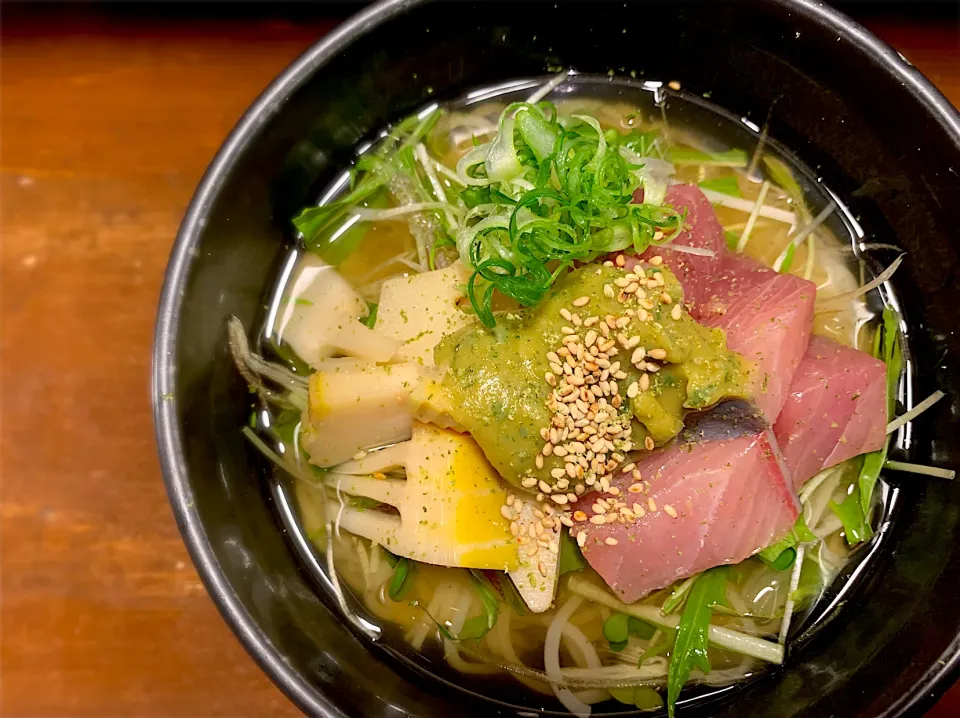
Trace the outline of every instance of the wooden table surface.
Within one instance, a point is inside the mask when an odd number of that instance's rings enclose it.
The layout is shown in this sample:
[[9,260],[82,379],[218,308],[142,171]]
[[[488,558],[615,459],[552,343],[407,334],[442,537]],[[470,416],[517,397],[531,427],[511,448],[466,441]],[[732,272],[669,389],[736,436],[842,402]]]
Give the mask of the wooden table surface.
[[[2,33],[0,204],[2,208],[2,406],[2,472],[0,716],[290,716],[296,711],[247,656],[218,615],[190,563],[169,510],[155,452],[149,390],[150,355],[155,311],[167,257],[183,212],[204,169],[226,134],[257,93],[309,44],[336,23],[331,19],[272,19],[245,10],[242,4],[223,5],[222,17],[186,17],[183,10],[93,10],[5,6]],[[924,71],[956,104],[960,104],[960,36],[955,24],[877,20],[867,23]],[[960,716],[960,688],[955,688],[929,715]]]

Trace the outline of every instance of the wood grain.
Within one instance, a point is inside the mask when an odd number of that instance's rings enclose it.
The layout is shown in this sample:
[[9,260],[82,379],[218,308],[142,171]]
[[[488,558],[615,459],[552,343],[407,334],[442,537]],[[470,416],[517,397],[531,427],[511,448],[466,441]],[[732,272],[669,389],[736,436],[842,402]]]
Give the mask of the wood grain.
[[[149,394],[149,366],[155,308],[170,247],[184,209],[210,158],[243,110],[276,74],[334,23],[326,19],[290,21],[258,18],[163,18],[156,13],[61,10],[5,10],[2,41],[0,190],[2,349],[2,485],[0,499],[0,600],[0,716],[290,716],[296,712],[252,662],[217,614],[190,564],[168,507],[156,459]],[[960,104],[960,45],[955,28],[882,22],[877,28]],[[960,714],[960,693],[953,693],[931,716]]]

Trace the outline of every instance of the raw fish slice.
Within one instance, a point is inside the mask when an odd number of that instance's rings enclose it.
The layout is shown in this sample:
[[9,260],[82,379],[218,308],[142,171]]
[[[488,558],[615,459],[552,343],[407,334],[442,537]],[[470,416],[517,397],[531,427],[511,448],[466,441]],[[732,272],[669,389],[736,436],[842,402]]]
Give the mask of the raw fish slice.
[[[638,504],[637,518],[600,525],[579,523],[572,533],[587,532],[582,554],[615,592],[628,604],[677,580],[718,565],[738,563],[783,536],[791,529],[801,508],[771,431],[755,435],[700,444],[677,443],[647,455],[636,464],[643,480],[650,483],[647,493],[630,493],[633,478],[623,475],[615,482],[629,509]],[[578,505],[589,515],[597,494],[583,497]]]
[[783,407],[790,384],[807,348],[812,327],[816,287],[812,282],[787,274],[780,274],[745,256],[727,253],[720,263],[717,274],[706,279],[697,290],[702,301],[691,309],[692,316],[705,325],[725,329],[728,347],[758,365],[754,379],[754,401],[768,422],[773,423]]
[[[816,288],[813,283],[791,275],[777,273],[749,257],[732,253],[727,250],[722,228],[711,205],[699,188],[688,185],[675,185],[668,190],[666,202],[685,212],[687,229],[668,245],[651,248],[639,258],[645,261],[656,255],[661,256],[683,285],[686,302],[694,319],[706,325],[722,328],[727,332],[727,346],[758,365],[755,381],[755,402],[767,422],[772,423],[780,412],[791,380],[806,348],[811,329]],[[697,256],[670,250],[671,244],[706,249],[714,253],[713,257]],[[631,267],[640,260],[627,257],[627,266]]]
[[797,489],[820,471],[860,454],[881,449],[885,440],[886,410],[886,367],[882,362],[862,352],[816,336],[811,338],[808,348],[790,386],[788,398],[773,428]]
[[[699,188],[691,185],[674,185],[668,189],[665,202],[681,213],[686,212],[685,229],[667,245],[652,247],[642,254],[639,259],[644,262],[656,255],[661,256],[680,281],[684,289],[685,298],[688,303],[698,304],[708,298],[703,292],[703,278],[709,278],[717,272],[722,257],[727,250],[722,228],[710,203]],[[669,249],[677,245],[709,250],[714,256],[700,256]],[[633,257],[626,257],[629,269],[639,260]]]

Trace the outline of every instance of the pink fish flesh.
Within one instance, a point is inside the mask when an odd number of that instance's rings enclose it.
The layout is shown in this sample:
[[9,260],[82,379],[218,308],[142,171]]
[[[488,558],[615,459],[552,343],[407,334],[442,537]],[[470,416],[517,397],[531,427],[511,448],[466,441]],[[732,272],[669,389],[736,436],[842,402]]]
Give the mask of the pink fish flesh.
[[819,472],[857,455],[881,449],[886,439],[886,367],[884,363],[865,353],[836,343],[829,339],[813,336],[791,383],[787,399],[773,429],[797,489]]
[[[646,261],[655,255],[661,256],[684,288],[686,301],[696,303],[709,298],[698,296],[702,283],[695,278],[710,277],[718,271],[720,260],[727,250],[722,228],[709,201],[698,187],[690,185],[674,185],[667,190],[665,202],[682,214],[686,212],[684,224],[686,228],[668,244],[650,248],[638,258],[626,257],[628,270],[639,261]],[[670,249],[675,246],[685,246],[712,252],[714,256],[701,256]]]
[[[625,603],[634,602],[653,591],[717,565],[738,563],[782,537],[791,529],[801,509],[772,432],[768,431],[756,435],[698,444],[676,443],[643,456],[636,465],[643,480],[650,483],[649,492],[631,493],[632,476],[621,476],[614,482],[630,510],[638,504],[637,518],[599,525],[588,522],[578,523],[571,533],[587,532],[582,554]],[[582,497],[577,504],[590,516],[599,493]],[[606,495],[602,497],[611,503],[617,499]]]
[[694,277],[700,302],[691,309],[692,317],[705,325],[725,329],[728,348],[755,363],[757,368],[753,378],[754,401],[768,422],[773,423],[783,406],[791,382],[804,355],[812,328],[816,287],[812,282],[787,274],[781,274],[746,256],[728,253],[723,256],[716,274],[709,277]]

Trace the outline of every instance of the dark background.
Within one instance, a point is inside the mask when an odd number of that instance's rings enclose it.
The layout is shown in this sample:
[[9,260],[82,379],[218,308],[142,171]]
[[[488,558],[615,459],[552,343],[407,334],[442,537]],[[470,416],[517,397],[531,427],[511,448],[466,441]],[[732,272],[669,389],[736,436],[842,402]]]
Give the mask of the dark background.
[[[209,160],[245,108],[288,63],[363,2],[50,4],[3,2],[0,15],[0,493],[0,716],[295,716],[295,710],[247,656],[217,614],[190,563],[169,510],[156,459],[148,387],[154,316],[165,264],[182,214]],[[949,1],[834,1],[903,53],[955,103],[960,105],[960,3]],[[954,688],[929,716],[960,716],[960,688]]]

